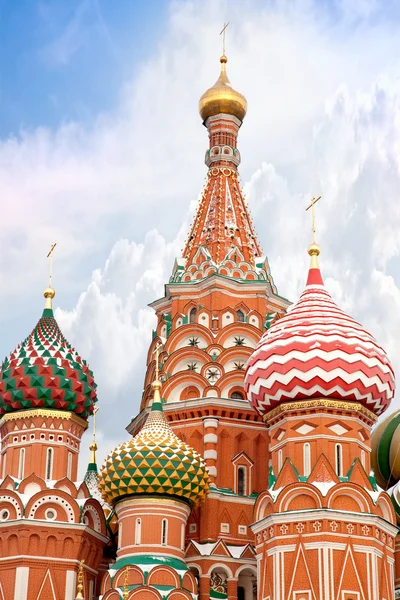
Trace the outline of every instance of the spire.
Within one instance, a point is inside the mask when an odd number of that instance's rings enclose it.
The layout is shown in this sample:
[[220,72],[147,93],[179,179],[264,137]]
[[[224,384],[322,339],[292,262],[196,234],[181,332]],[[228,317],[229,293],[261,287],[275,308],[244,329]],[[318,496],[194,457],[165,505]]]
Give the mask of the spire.
[[311,258],[307,281],[306,285],[323,285],[323,281],[319,265],[318,257],[320,253],[320,248],[316,241],[315,207],[316,203],[321,199],[321,195],[317,197],[312,197],[311,203],[309,205],[306,209],[307,212],[311,208],[312,220],[312,242],[308,249],[308,253]]
[[129,564],[125,572],[123,590],[123,599],[126,600],[128,599],[129,593],[128,581],[129,571]]
[[57,244],[55,242],[51,244],[50,249],[46,257],[49,258],[49,286],[44,290],[45,304],[43,315],[43,317],[53,317],[52,304],[52,300],[55,296],[55,291],[52,286],[52,274],[53,256],[53,252]]
[[84,600],[83,592],[84,590],[84,572],[83,570],[84,560],[81,560],[79,566],[77,581],[77,594],[75,600]]
[[155,348],[154,352],[155,358],[155,379],[152,384],[153,392],[154,390],[153,400],[151,408],[151,411],[162,411],[162,405],[161,396],[160,391],[161,393],[162,384],[159,378],[159,351],[162,343],[158,343]]
[[97,473],[97,468],[96,453],[98,446],[96,442],[96,415],[100,407],[95,407],[93,411],[93,436],[92,441],[89,447],[91,453],[90,455],[90,459],[88,467],[88,471],[96,471]]

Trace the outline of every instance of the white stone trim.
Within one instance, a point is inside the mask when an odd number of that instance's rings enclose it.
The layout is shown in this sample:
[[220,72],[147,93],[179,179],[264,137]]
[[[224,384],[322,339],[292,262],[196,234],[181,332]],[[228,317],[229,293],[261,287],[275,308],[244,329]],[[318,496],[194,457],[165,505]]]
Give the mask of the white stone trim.
[[213,449],[208,449],[210,450],[205,450],[203,454],[204,458],[204,459],[208,459],[217,460],[218,455],[217,451]]
[[22,567],[16,567],[16,573],[14,595],[14,600],[27,600],[28,587],[29,577],[29,567]]
[[66,573],[66,579],[65,596],[65,600],[73,600],[75,592],[76,592],[76,572],[71,570],[67,570]]
[[250,525],[253,532],[257,533],[274,524],[278,525],[302,521],[313,521],[319,519],[326,519],[326,518],[348,522],[350,521],[361,524],[369,524],[378,526],[386,533],[395,538],[399,529],[394,525],[392,525],[379,516],[365,513],[356,513],[325,508],[316,508],[318,509],[293,511],[282,513],[272,514]]
[[204,443],[206,444],[208,443],[217,444],[218,440],[218,436],[215,434],[209,433],[204,435]]
[[204,429],[211,428],[217,429],[219,424],[219,420],[215,418],[204,418],[203,421]]

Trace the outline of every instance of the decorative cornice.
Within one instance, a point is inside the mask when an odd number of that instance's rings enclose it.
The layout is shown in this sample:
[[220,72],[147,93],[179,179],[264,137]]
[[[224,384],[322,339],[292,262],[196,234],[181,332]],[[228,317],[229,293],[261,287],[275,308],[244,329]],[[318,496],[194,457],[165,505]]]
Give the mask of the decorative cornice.
[[[385,533],[395,538],[398,532],[398,527],[390,523],[380,516],[369,513],[356,513],[348,511],[326,508],[318,508],[310,510],[304,510],[286,511],[282,513],[272,513],[250,525],[250,529],[256,534],[262,531],[272,525],[278,525],[291,523],[306,522],[327,519],[348,523],[369,524],[373,524],[380,527]],[[308,534],[306,535],[313,536],[318,534]],[[331,532],[324,531],[324,535]]]
[[285,413],[303,411],[307,410],[330,409],[341,411],[350,411],[358,413],[370,420],[372,424],[377,421],[377,417],[368,409],[364,406],[356,402],[346,402],[333,399],[319,398],[316,399],[300,401],[287,402],[274,408],[262,417],[267,425],[277,417]]
[[23,419],[31,419],[35,417],[51,418],[65,420],[70,420],[82,426],[85,431],[88,427],[88,423],[82,418],[70,412],[58,410],[44,409],[29,409],[31,410],[20,411],[5,414],[0,420],[0,428],[8,421],[13,421]]

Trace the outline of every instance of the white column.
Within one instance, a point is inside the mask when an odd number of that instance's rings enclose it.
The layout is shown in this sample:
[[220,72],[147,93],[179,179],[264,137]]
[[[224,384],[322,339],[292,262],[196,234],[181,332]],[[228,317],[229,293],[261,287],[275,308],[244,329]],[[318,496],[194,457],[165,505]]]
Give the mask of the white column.
[[16,574],[14,596],[14,600],[27,600],[28,587],[29,575],[29,567],[16,567]]
[[65,600],[74,600],[76,595],[76,575],[75,571],[71,570],[67,570],[66,575],[65,598]]

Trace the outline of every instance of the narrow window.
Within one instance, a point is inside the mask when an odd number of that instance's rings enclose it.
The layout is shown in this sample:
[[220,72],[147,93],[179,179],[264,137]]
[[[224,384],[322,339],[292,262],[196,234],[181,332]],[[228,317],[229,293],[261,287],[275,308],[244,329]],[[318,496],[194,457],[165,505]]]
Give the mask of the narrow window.
[[245,320],[245,315],[243,311],[242,310],[238,310],[236,313],[237,317],[237,321],[240,322],[244,322]]
[[196,308],[192,308],[189,313],[189,323],[195,323],[196,313],[197,313]]
[[20,451],[19,458],[18,478],[19,479],[23,479],[24,475],[25,459],[25,450],[23,447]]
[[278,473],[281,470],[282,466],[283,458],[282,454],[282,450],[279,450],[278,453]]
[[70,452],[68,452],[67,465],[67,477],[70,479],[72,479],[72,453]]
[[167,528],[167,519],[163,519],[162,522],[162,532],[161,541],[162,545],[167,545],[167,533],[168,535]]
[[2,458],[2,479],[6,478],[5,477],[6,471],[6,466],[7,454],[5,453]]
[[246,493],[246,468],[242,466],[241,465],[238,469],[238,495],[244,496]]
[[141,541],[141,519],[139,518],[136,519],[135,538],[135,543],[136,545],[140,545]]
[[341,444],[336,444],[336,472],[338,476],[342,476],[342,448]]
[[53,461],[53,454],[54,452],[52,448],[48,448],[47,450],[46,469],[46,479],[48,480],[52,479]]
[[304,474],[305,476],[309,476],[311,471],[311,460],[310,445],[309,443],[305,443],[303,449],[303,458]]
[[361,450],[361,463],[364,468],[365,468],[365,457],[366,459],[365,451],[363,450]]
[[181,526],[181,549],[184,550],[185,546],[185,526],[183,523]]

